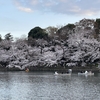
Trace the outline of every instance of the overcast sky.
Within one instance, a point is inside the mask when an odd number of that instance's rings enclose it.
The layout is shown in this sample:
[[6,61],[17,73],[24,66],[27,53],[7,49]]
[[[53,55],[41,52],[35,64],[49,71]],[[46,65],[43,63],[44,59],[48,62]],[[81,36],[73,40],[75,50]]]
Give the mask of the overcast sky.
[[15,37],[19,37],[23,35],[24,33],[27,37],[29,30],[37,26],[40,26],[41,28],[45,28],[49,26],[54,26],[65,25],[69,23],[73,23],[77,22],[82,19],[85,18],[95,19],[100,17],[100,0],[0,0],[0,33],[2,36],[2,38],[5,34],[10,33]]

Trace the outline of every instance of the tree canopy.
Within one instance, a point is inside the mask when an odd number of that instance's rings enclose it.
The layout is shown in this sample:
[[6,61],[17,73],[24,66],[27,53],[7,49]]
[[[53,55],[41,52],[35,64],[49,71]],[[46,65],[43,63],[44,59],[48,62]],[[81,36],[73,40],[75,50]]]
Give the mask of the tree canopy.
[[5,40],[12,41],[13,41],[13,37],[12,37],[11,33],[7,33],[5,36]]
[[[9,41],[10,36],[11,38],[10,34],[5,35],[5,39],[2,39],[1,43],[0,41],[0,63],[2,66],[6,66],[8,68],[18,68],[22,70],[25,68],[29,67],[31,70],[37,67],[41,68],[50,67],[54,67],[56,66],[60,68],[78,67],[82,68],[81,67],[85,68],[86,67],[95,67],[95,68],[100,66],[100,36],[99,34],[97,38],[94,37],[95,31],[95,29],[99,29],[98,27],[94,27],[95,23],[96,24],[94,20],[84,19],[74,24],[76,25],[70,24],[69,24],[65,26],[60,29],[59,30],[54,27],[49,27],[46,29],[45,30],[39,27],[36,27],[30,30],[30,31],[28,34],[28,44],[27,41],[23,39],[15,41]],[[99,19],[97,22],[99,23]],[[50,37],[51,34],[51,39]]]
[[49,36],[48,35],[45,31],[45,30],[39,27],[34,27],[36,28],[31,29],[29,33],[28,34],[28,38],[31,37],[37,39],[43,39],[41,38],[45,39]]

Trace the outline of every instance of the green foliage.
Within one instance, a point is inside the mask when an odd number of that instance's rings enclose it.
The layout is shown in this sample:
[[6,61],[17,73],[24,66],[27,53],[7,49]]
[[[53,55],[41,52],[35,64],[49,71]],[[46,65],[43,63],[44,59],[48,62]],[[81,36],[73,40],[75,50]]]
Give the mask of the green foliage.
[[76,26],[73,24],[69,24],[66,26],[70,29],[72,29]]
[[100,19],[96,19],[96,22],[100,24]]
[[43,39],[41,38],[45,39],[49,36],[48,35],[45,31],[44,29],[43,31],[43,29],[39,27],[34,27],[36,28],[31,29],[29,33],[28,34],[28,38],[31,37],[37,39]]
[[99,28],[100,28],[100,19],[96,19],[96,27]]
[[0,43],[2,40],[2,36],[0,34]]
[[13,38],[11,34],[9,33],[5,35],[5,40],[12,41],[13,41]]
[[100,34],[100,30],[99,32],[100,26],[100,19],[96,19],[96,20],[94,25],[96,34]]

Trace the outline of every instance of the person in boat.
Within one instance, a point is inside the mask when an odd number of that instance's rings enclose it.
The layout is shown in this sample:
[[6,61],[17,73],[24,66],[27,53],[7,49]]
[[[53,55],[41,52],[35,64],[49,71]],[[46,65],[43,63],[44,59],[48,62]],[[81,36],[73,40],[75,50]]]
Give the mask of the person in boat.
[[92,72],[93,71],[89,71],[90,75]]
[[89,71],[85,71],[85,74],[89,73],[87,72]]
[[55,75],[58,75],[58,72],[56,70]]
[[68,72],[71,73],[72,73],[72,69],[68,69]]
[[27,67],[25,71],[28,72],[29,72],[29,69]]
[[72,69],[68,69],[66,73],[69,74],[73,73],[72,72]]

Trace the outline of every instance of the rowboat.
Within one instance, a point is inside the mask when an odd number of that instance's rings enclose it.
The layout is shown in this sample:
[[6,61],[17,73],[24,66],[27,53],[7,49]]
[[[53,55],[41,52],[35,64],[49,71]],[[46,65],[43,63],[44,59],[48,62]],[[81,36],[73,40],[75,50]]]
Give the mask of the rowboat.
[[79,72],[78,75],[81,75],[92,76],[95,74],[93,73],[90,71],[91,72],[86,71],[83,73]]
[[61,73],[55,72],[54,75],[56,75],[67,76],[69,75],[70,77],[71,73]]

